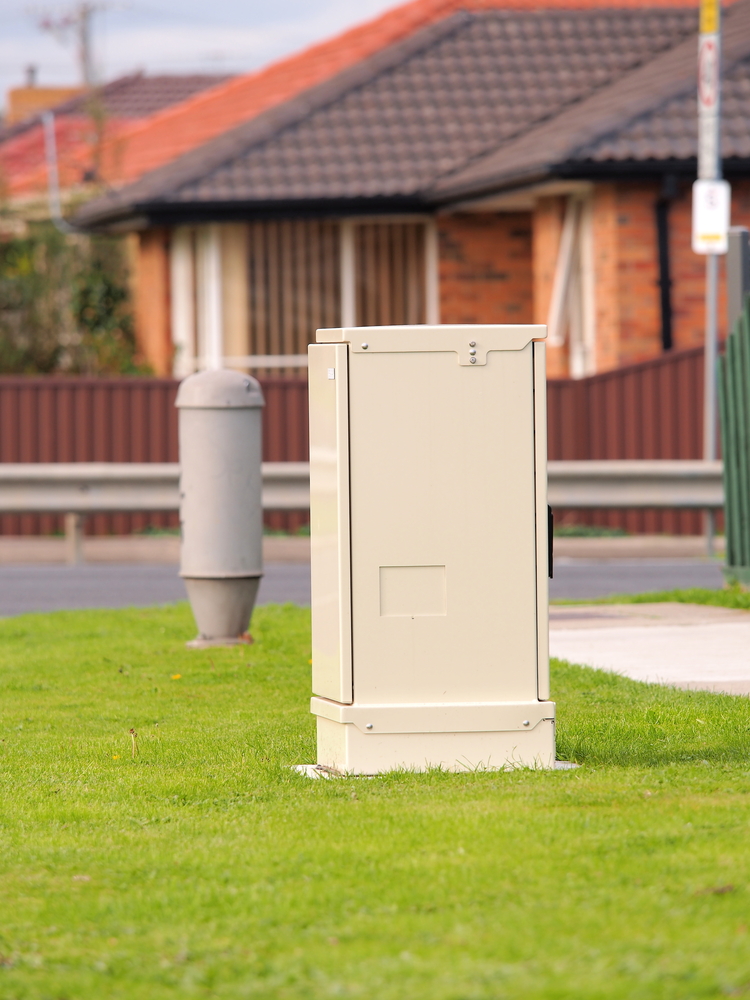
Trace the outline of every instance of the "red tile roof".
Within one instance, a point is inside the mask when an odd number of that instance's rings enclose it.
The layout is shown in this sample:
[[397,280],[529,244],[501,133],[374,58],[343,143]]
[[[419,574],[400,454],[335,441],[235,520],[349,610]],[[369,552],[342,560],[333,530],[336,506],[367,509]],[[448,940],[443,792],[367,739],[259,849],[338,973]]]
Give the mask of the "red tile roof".
[[[505,9],[510,10],[632,8],[695,8],[696,0],[526,0],[412,0],[377,17],[256,72],[240,76],[134,124],[124,124],[112,129],[101,148],[102,174],[111,185],[119,186],[132,181],[225,132],[294,97],[420,29],[459,10]],[[42,162],[37,170],[16,178],[6,175],[6,184],[10,194],[20,195],[43,191],[46,184],[46,172]],[[85,165],[92,159],[88,148],[73,162],[61,166],[61,183],[69,186],[79,182]]]
[[[118,133],[122,126],[153,115],[172,105],[183,102],[197,93],[226,82],[230,77],[226,74],[212,74],[148,75],[136,73],[112,81],[92,93],[78,94],[54,106],[59,164],[63,176],[77,182],[92,165],[96,144]],[[41,115],[38,111],[22,121],[0,128],[0,172],[5,188],[10,194],[33,193],[41,181],[40,191],[46,187],[44,139],[40,122]],[[101,134],[97,139],[95,119],[99,119]]]

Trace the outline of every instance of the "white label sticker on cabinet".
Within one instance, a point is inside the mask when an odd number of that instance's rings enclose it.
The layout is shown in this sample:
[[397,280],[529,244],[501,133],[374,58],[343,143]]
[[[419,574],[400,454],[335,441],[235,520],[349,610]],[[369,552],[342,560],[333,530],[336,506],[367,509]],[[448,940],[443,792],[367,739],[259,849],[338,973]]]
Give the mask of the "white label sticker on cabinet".
[[331,367],[327,369],[327,374],[328,380],[334,380],[335,378],[335,368]]

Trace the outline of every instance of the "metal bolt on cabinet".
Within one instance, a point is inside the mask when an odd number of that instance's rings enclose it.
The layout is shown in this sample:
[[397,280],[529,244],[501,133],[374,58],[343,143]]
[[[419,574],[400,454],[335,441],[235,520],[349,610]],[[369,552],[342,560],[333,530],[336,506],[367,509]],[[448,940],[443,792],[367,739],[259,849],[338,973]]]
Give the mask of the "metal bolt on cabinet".
[[545,326],[375,327],[317,331],[317,343],[309,347],[313,685],[312,711],[317,717],[318,765],[338,773],[372,774],[398,768],[500,768],[517,765],[552,767],[555,760],[554,705],[549,699],[548,634],[548,538],[546,460]]

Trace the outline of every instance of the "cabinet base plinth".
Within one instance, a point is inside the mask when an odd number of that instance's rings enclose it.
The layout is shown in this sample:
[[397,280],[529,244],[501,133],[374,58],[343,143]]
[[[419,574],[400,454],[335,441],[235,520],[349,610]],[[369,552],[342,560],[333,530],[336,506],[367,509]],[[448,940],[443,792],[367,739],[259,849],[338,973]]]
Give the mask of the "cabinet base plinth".
[[485,770],[503,770],[520,767],[553,768],[555,760],[555,729],[553,719],[545,719],[527,731],[476,732],[386,733],[363,733],[353,723],[341,723],[317,716],[317,764],[340,774],[370,775],[395,770],[425,771],[434,768],[450,771]]

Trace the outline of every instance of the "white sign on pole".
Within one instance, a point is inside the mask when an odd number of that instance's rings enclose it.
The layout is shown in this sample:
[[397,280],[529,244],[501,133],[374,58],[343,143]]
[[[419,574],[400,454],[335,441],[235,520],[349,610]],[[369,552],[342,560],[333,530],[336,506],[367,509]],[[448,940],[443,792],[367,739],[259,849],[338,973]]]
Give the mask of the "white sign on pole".
[[693,186],[692,223],[692,250],[698,254],[726,254],[728,247],[728,233],[730,222],[730,207],[731,195],[730,186],[726,180],[697,180]]

